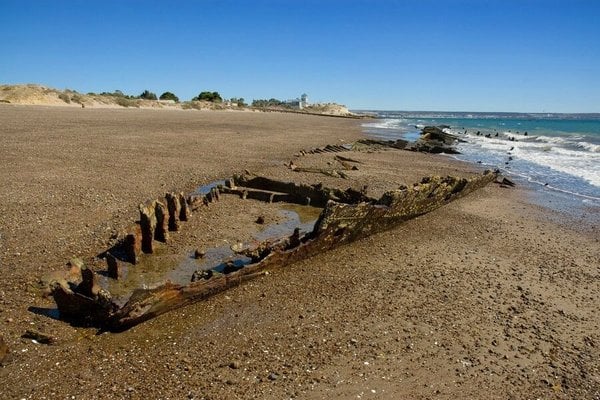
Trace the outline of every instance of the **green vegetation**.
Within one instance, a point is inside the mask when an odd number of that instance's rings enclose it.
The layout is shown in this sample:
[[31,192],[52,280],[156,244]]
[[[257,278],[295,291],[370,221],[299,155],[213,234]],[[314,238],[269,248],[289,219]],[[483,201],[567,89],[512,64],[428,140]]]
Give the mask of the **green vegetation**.
[[244,98],[231,98],[230,101],[231,103],[235,104],[239,107],[244,107],[248,105],[245,102]]
[[253,100],[252,105],[252,107],[262,108],[271,107],[288,107],[288,105],[283,101],[273,98],[267,100],[265,99],[257,99]]
[[138,97],[138,98],[148,100],[157,100],[157,98],[156,94],[147,90],[144,90]]
[[69,104],[71,103],[71,99],[69,95],[68,94],[63,92],[64,93],[59,93],[58,97],[66,103]]
[[84,100],[80,93],[74,90],[69,89],[65,89],[63,92],[59,92],[58,95],[59,99],[60,99],[66,103],[69,104],[73,103],[82,104]]
[[125,95],[122,91],[118,90],[115,90],[115,91],[111,93],[109,92],[102,92],[101,91],[100,96],[111,96],[119,98],[131,99],[135,99],[137,97],[129,95]]
[[83,100],[84,101],[80,94],[75,92],[71,97],[71,101],[75,103],[82,104],[83,104]]
[[174,94],[171,92],[167,92],[169,91],[162,93],[159,98],[161,100],[171,100],[176,102],[177,103],[179,102],[179,98]]
[[217,103],[221,103],[223,100],[219,93],[215,91],[216,92],[203,91],[197,96],[192,99],[194,101],[207,101]]
[[137,107],[139,106],[138,102],[134,99],[121,96],[122,97],[117,97],[115,100],[116,104],[117,104],[124,107]]
[[182,103],[182,109],[187,110],[193,109],[200,110],[203,108],[197,103],[193,101],[190,102],[186,102]]
[[[206,109],[228,109],[232,107],[244,108],[250,106],[243,97],[234,97],[224,100],[220,93],[216,91],[203,91],[189,101],[185,101],[181,102],[178,96],[172,92],[166,91],[159,96],[149,90],[144,90],[140,95],[133,95],[127,94],[120,90],[97,92],[80,93],[71,89],[58,90],[38,87],[46,92],[52,94],[68,104],[76,103],[84,107],[88,104],[92,106],[96,103],[107,105],[115,104],[124,107],[143,107],[145,100],[152,100],[171,101],[178,104],[184,109],[197,109],[201,110]],[[268,100],[254,100],[252,104],[255,107],[286,107],[285,103],[276,99],[270,99]],[[0,85],[0,90],[5,90],[7,89]]]

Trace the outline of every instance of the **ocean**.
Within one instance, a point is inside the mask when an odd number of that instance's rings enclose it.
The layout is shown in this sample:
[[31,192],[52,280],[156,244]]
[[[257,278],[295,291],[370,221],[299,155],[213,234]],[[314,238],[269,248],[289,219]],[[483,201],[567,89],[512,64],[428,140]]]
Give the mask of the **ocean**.
[[413,112],[390,111],[368,111],[377,115],[378,119],[365,122],[363,126],[365,133],[372,137],[389,140],[398,138],[413,141],[417,139],[423,126],[434,125],[447,125],[446,131],[457,135],[462,140],[456,147],[462,154],[451,156],[461,160],[481,164],[492,169],[498,169],[507,176],[519,182],[527,182],[543,191],[559,193],[565,198],[596,208],[600,205],[600,114],[539,114],[505,113]]

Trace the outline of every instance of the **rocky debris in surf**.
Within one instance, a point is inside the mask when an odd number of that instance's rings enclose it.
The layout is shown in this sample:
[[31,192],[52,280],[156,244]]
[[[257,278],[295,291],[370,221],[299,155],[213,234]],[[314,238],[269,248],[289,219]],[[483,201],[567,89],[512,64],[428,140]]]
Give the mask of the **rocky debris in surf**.
[[[413,143],[403,139],[391,140],[363,139],[357,141],[350,144],[342,145],[328,145],[308,150],[302,150],[294,155],[297,157],[305,156],[309,154],[317,154],[336,153],[352,151],[371,151],[389,148],[438,154],[440,153],[451,154],[461,154],[453,147],[457,142],[461,141],[457,136],[447,133],[443,130],[451,127],[445,125],[437,126],[426,126],[422,128],[421,135],[417,141]],[[355,170],[359,167],[347,165],[346,161],[357,162],[337,155],[334,158],[348,170]],[[292,161],[288,167],[299,172],[322,172],[320,171],[301,171],[293,167]]]
[[446,126],[424,126],[422,129],[419,139],[405,148],[408,150],[437,154],[441,153],[450,154],[461,154],[454,148],[454,144],[459,141],[458,137],[454,135],[445,132]]
[[448,145],[455,143],[459,139],[454,135],[446,133],[443,129],[447,129],[447,126],[425,126],[422,130],[421,134],[421,138],[432,141],[438,141]]
[[499,177],[493,182],[499,185],[504,188],[513,187],[517,186],[516,185],[514,182],[509,179],[505,177]]

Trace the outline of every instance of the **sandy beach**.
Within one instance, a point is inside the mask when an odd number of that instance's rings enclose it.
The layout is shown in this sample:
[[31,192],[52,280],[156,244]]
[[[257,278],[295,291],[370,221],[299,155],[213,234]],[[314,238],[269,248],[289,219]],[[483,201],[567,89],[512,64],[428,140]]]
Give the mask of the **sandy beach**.
[[[126,226],[138,218],[137,204],[170,191],[192,192],[195,188],[245,170],[295,179],[284,166],[301,150],[327,145],[348,143],[364,137],[358,120],[292,114],[249,112],[70,108],[0,104],[0,336],[10,350],[0,369],[0,397],[8,399],[122,399],[236,399],[257,398],[334,399],[575,398],[600,398],[600,317],[598,310],[600,287],[600,232],[583,211],[578,218],[533,204],[527,187],[505,188],[493,184],[441,208],[384,232],[286,267],[201,302],[161,316],[122,333],[99,333],[94,328],[77,328],[40,312],[54,307],[53,299],[45,297],[39,280],[65,268],[66,261],[78,256],[96,270],[102,265],[96,258]],[[385,185],[411,184],[428,175],[468,175],[481,172],[476,166],[455,161],[445,156],[399,151],[356,155],[380,168]],[[231,241],[250,235],[256,215],[270,212],[266,204],[239,213],[241,200],[223,200],[209,217],[197,216],[186,228],[189,235],[171,245],[185,250],[214,245],[218,234]],[[56,339],[50,346],[21,337],[28,329],[42,332]],[[329,185],[345,185],[334,178],[314,176]],[[304,163],[325,161],[317,156]]]

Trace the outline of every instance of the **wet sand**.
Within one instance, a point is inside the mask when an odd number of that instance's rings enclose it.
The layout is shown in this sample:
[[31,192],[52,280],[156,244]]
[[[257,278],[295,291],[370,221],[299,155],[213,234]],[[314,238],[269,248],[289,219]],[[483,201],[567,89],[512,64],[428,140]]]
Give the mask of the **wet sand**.
[[[105,249],[111,238],[137,217],[137,204],[172,190],[187,191],[246,169],[257,173],[290,174],[281,166],[302,149],[349,142],[361,137],[360,121],[274,113],[80,109],[0,105],[0,269],[0,333],[12,351],[0,371],[0,395],[4,398],[304,398],[593,398],[600,395],[600,318],[598,311],[600,245],[598,227],[531,203],[526,188],[506,189],[493,185],[399,227],[287,267],[202,302],[162,316],[120,334],[97,334],[94,329],[75,328],[42,314],[54,304],[38,288],[39,277],[59,269],[74,255],[95,266],[94,256]],[[381,154],[383,171],[409,183],[419,176],[470,172],[471,167],[442,156],[398,152],[392,169]],[[230,240],[244,235],[263,206],[234,218],[235,202],[223,201],[209,225],[198,219],[187,228],[199,232],[179,245],[186,249],[215,239],[218,223],[227,224]],[[29,328],[57,337],[57,343],[48,347],[20,337]]]

